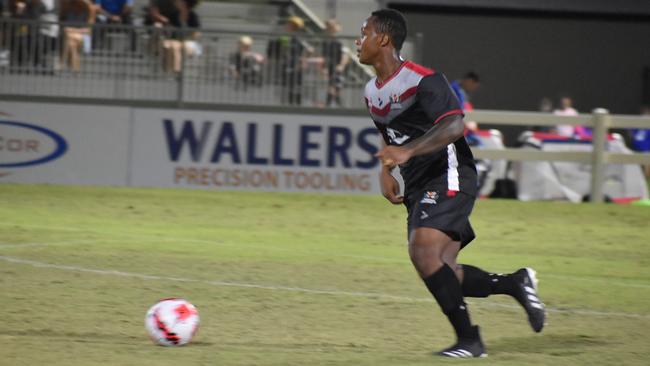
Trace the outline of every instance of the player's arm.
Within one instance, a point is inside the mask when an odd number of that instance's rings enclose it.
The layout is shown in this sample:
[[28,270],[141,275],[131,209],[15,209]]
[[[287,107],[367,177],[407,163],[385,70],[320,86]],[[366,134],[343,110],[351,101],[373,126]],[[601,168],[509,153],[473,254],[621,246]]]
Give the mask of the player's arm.
[[412,157],[426,154],[438,151],[462,137],[464,133],[464,123],[461,115],[450,115],[442,119],[431,128],[423,135],[402,146],[386,146],[375,155],[382,161],[384,166],[390,167],[407,162]]
[[418,86],[417,96],[418,101],[429,119],[433,122],[431,127],[421,136],[401,146],[386,146],[375,155],[382,160],[383,165],[391,166],[404,163],[414,156],[426,154],[441,150],[448,145],[463,137],[464,131],[463,113],[458,101],[444,76],[440,74],[424,77]]
[[[400,195],[400,187],[398,182],[395,178],[391,173],[395,167],[394,165],[390,166],[382,164],[381,170],[379,178],[380,182],[380,186],[382,194],[388,201],[394,204],[400,204],[404,201],[404,197]],[[382,143],[385,149],[385,144]]]

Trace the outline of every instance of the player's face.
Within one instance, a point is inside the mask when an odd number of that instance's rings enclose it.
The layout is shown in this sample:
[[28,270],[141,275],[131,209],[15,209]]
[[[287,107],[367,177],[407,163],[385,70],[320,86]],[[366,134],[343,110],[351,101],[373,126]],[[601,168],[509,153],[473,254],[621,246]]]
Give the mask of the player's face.
[[374,59],[378,53],[379,49],[381,35],[375,31],[374,23],[371,17],[364,22],[361,28],[361,37],[355,41],[357,48],[357,55],[361,63],[369,65],[372,64]]

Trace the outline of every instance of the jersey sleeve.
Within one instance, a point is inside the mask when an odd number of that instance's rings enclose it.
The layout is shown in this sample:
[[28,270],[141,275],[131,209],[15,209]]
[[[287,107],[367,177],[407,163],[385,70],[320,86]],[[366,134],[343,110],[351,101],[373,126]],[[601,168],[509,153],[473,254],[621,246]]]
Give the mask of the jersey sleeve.
[[463,115],[463,111],[455,94],[444,75],[440,73],[425,76],[418,85],[417,90],[417,97],[422,109],[433,124],[435,124],[445,117],[451,115]]

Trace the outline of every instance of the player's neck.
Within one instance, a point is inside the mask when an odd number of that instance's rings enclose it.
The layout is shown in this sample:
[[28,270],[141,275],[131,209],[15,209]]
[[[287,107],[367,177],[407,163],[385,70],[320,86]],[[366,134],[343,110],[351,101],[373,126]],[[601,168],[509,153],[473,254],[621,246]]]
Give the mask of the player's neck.
[[397,53],[393,52],[394,53],[387,53],[385,54],[373,63],[373,67],[375,70],[377,77],[377,81],[380,85],[389,78],[399,69],[403,62]]

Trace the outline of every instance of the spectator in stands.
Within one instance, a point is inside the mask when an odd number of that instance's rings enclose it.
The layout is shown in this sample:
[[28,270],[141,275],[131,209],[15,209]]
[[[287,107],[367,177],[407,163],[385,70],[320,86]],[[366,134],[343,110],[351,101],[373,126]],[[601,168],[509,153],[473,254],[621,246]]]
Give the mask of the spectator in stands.
[[[579,125],[567,125],[561,124],[556,127],[556,133],[562,136],[571,138],[584,139],[591,139],[592,134],[591,129],[585,126]],[[560,108],[553,111],[553,115],[564,116],[578,116],[578,112],[573,106],[573,99],[567,96],[560,97]]]
[[[134,0],[94,0],[95,4],[96,18],[96,24],[114,24],[133,25],[133,18],[132,13]],[[100,47],[104,44],[105,37],[108,29],[102,28],[97,28],[93,33],[93,46]],[[127,32],[129,37],[131,50],[135,51],[136,34],[132,30]]]
[[38,72],[47,71],[47,55],[54,49],[58,35],[58,25],[54,23],[59,19],[55,7],[55,0],[18,0],[13,2],[12,7],[12,15],[15,19],[19,19],[27,21],[39,21],[44,22],[39,24],[35,23],[27,22],[23,24],[17,24],[14,28],[14,37],[12,53],[12,64],[20,66],[30,64],[36,67],[34,71]]
[[237,51],[230,55],[230,59],[229,70],[231,74],[236,81],[236,88],[242,87],[245,92],[249,85],[261,85],[261,77],[262,65],[265,60],[264,56],[252,50],[253,39],[249,36],[242,36],[238,42],[238,47]]
[[86,50],[90,49],[90,44],[91,40],[90,33],[90,28],[95,20],[95,8],[89,0],[62,0],[60,18],[62,22],[71,24],[64,26],[63,32],[61,62],[62,66],[68,65],[72,70],[76,72],[80,71],[80,53],[83,46]]
[[478,74],[470,70],[461,80],[455,80],[450,84],[455,93],[459,100],[461,107],[466,111],[471,111],[474,109],[472,104],[470,101],[470,94],[475,92],[479,88],[480,84],[480,80]]
[[553,111],[553,103],[550,97],[544,97],[540,100],[539,107],[539,111],[543,113],[552,113]]
[[269,42],[267,49],[267,55],[270,59],[275,61],[278,66],[278,70],[281,75],[281,83],[283,87],[282,102],[294,105],[301,105],[302,73],[306,54],[313,51],[310,45],[299,39],[298,35],[304,28],[304,23],[303,19],[297,16],[292,16],[288,18],[285,28],[288,35]]
[[[549,114],[553,112],[553,103],[551,98],[547,97],[543,97],[540,101],[538,107],[538,111],[542,113],[549,113]],[[538,132],[551,133],[554,128],[547,126],[534,126],[533,125],[532,130]]]
[[326,105],[331,107],[336,106],[341,106],[340,92],[344,81],[344,70],[349,61],[349,57],[347,51],[342,42],[335,37],[340,31],[340,25],[336,19],[329,19],[326,23],[326,30],[329,37],[323,41],[322,48],[322,54],[325,60],[325,64],[327,69],[328,81],[328,87]]
[[[145,20],[145,24],[163,28],[170,27],[177,29],[171,32],[166,32],[161,40],[163,52],[163,67],[165,71],[179,73],[182,67],[183,53],[189,57],[201,54],[201,48],[197,41],[201,33],[197,31],[200,27],[200,22],[199,17],[195,10],[199,3],[199,0],[151,0],[148,15]],[[184,29],[189,28],[189,32]]]
[[[650,129],[632,129],[632,149],[636,151],[646,153],[650,153]],[[642,116],[650,118],[650,106],[642,106],[641,111]],[[643,167],[646,177],[650,177],[650,165],[646,165]]]
[[134,0],[95,0],[96,18],[97,23],[133,24],[132,10]]

